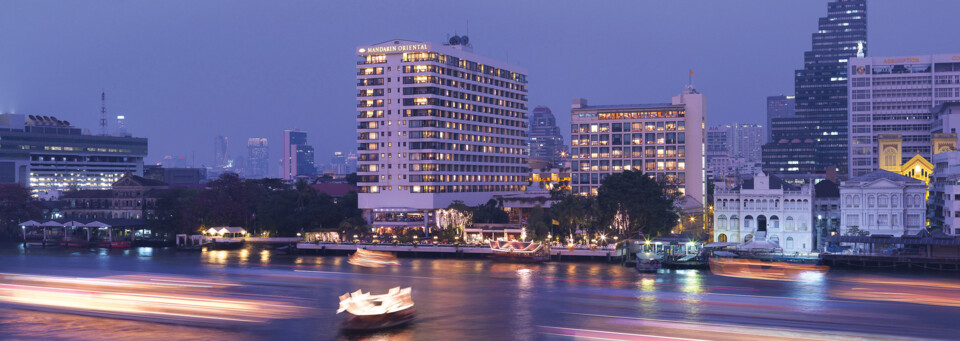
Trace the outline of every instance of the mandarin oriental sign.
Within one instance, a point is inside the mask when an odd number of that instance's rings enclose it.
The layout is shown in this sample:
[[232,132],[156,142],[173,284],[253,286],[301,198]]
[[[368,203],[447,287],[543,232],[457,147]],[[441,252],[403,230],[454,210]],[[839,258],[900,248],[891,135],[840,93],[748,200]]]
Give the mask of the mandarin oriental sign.
[[378,53],[401,52],[405,52],[425,50],[429,49],[428,44],[424,43],[420,44],[399,45],[381,46],[377,46],[373,47],[361,48],[357,51],[360,53]]
[[884,59],[883,62],[886,63],[893,63],[914,62],[920,62],[920,58],[891,58],[887,59]]

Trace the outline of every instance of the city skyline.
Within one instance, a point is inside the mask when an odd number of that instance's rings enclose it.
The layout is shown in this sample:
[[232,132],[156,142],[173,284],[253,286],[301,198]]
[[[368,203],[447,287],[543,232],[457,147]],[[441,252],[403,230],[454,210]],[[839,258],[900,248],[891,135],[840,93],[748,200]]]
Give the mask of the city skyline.
[[[396,24],[417,6],[386,5],[388,14],[341,15],[331,19],[329,13],[373,13],[330,6],[270,6],[240,2],[227,14],[218,15],[220,6],[197,3],[186,12],[175,4],[143,4],[112,7],[101,3],[67,3],[52,11],[38,4],[11,4],[0,16],[0,35],[12,50],[29,51],[12,55],[0,69],[0,112],[53,115],[73,122],[79,128],[97,130],[100,90],[110,93],[106,105],[111,129],[116,115],[125,115],[129,133],[152,140],[146,163],[157,163],[164,155],[196,155],[196,165],[214,165],[208,141],[218,133],[239,142],[259,135],[279,142],[282,130],[295,127],[316,133],[315,147],[320,156],[353,149],[355,141],[347,132],[353,121],[350,88],[340,85],[353,74],[340,74],[344,66],[355,64],[354,46],[367,42],[399,38],[440,43],[450,34],[469,34],[477,52],[530,68],[530,105],[564,108],[572,97],[585,97],[611,103],[650,101],[672,95],[687,83],[687,69],[694,70],[693,84],[712,97],[708,125],[731,122],[764,123],[765,96],[793,93],[792,71],[799,66],[816,26],[810,19],[823,16],[824,1],[773,4],[745,1],[733,3],[612,3],[594,7],[572,4],[541,9],[533,4],[521,4],[515,15],[536,8],[543,13],[534,30],[512,35],[525,21],[500,27],[481,19],[490,17],[492,9],[474,9],[461,19],[446,19],[409,27],[401,25],[389,37],[371,26],[330,39],[319,32],[365,18]],[[924,37],[946,30],[949,1],[917,2],[906,8],[883,2],[870,3],[869,57],[946,53],[951,49]],[[658,29],[673,23],[656,17],[629,27],[619,23],[636,11],[611,11],[618,7],[661,13],[683,9],[689,18],[668,34]],[[563,26],[587,13],[601,18],[581,33]],[[595,51],[620,51],[604,56],[609,61],[578,70],[570,66],[587,64]],[[215,19],[194,28],[201,32],[183,31],[173,26],[205,16]],[[762,46],[762,53],[727,48],[745,42]],[[457,11],[461,5],[428,6],[427,12]],[[565,136],[569,136],[569,119],[560,113],[558,123]],[[745,76],[756,80],[731,87],[724,85]],[[730,25],[727,20],[748,15],[752,20]],[[74,56],[69,63],[57,63],[57,57],[66,54]],[[915,23],[906,30],[894,23],[903,21]],[[256,25],[262,21],[282,22],[271,27]],[[30,25],[42,15],[47,26]],[[273,146],[270,155],[282,155],[279,145]],[[78,80],[70,83],[54,82],[61,78]],[[599,84],[629,84],[611,88]],[[585,39],[599,35],[607,39]]]

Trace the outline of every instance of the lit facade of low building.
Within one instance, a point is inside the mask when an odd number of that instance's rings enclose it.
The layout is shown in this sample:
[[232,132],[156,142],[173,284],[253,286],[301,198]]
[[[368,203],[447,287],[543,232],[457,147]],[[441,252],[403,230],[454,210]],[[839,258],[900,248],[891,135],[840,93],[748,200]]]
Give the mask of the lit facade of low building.
[[814,251],[814,231],[812,227],[812,212],[813,192],[810,185],[795,186],[787,183],[775,176],[758,173],[751,179],[744,180],[742,184],[731,189],[716,189],[713,206],[714,224],[714,242],[724,242],[745,243],[754,240],[764,240],[777,245],[786,253],[809,252]]
[[904,234],[915,234],[925,228],[926,192],[926,184],[921,180],[883,170],[876,171],[844,181],[840,184],[841,207],[841,234],[866,233],[900,236]]

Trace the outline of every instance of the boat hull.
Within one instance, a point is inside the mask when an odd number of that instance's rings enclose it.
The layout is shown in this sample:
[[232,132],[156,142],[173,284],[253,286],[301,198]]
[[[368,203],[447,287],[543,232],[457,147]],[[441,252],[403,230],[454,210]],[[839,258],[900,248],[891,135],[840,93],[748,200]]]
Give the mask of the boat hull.
[[342,329],[349,331],[365,331],[386,329],[405,325],[411,323],[415,318],[415,309],[411,307],[403,310],[379,315],[356,315],[350,314],[343,322]]

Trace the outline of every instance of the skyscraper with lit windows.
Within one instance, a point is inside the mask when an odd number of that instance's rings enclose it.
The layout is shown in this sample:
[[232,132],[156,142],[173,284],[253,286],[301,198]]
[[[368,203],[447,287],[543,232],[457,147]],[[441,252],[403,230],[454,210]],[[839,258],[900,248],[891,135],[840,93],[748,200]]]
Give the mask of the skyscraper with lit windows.
[[453,36],[446,44],[401,40],[393,40],[357,48],[357,117],[359,206],[373,226],[384,233],[399,228],[423,228],[430,225],[429,216],[434,209],[445,208],[456,199],[472,206],[488,201],[493,195],[525,190],[529,173],[527,162],[527,91],[526,70],[504,62],[474,54],[467,37]]
[[795,71],[795,117],[774,118],[770,123],[771,139],[763,148],[763,170],[769,173],[811,173],[835,167],[843,171],[847,169],[848,135],[847,94],[848,60],[866,54],[867,37],[866,18],[866,0],[836,0],[829,3],[827,16],[819,18],[818,29],[812,36],[812,49],[804,53],[804,67]]

